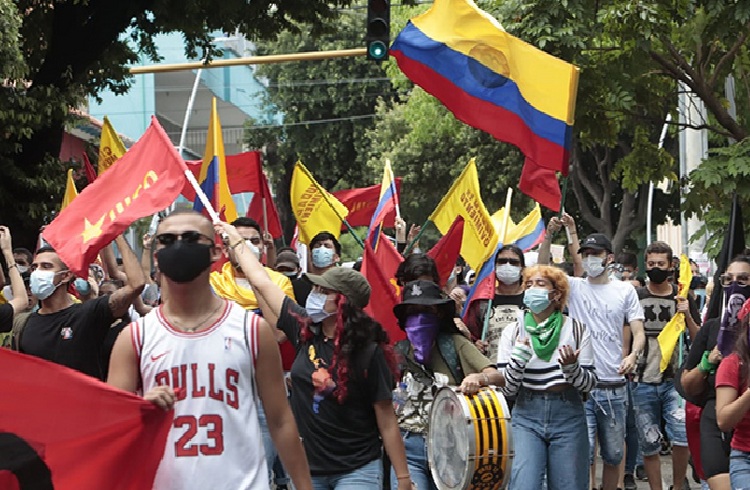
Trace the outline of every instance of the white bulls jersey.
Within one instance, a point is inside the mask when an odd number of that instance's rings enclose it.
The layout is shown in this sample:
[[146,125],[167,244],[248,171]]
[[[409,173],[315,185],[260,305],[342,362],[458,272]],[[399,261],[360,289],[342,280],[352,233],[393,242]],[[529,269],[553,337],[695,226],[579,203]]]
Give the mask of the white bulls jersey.
[[154,485],[156,490],[221,489],[268,489],[269,485],[262,439],[256,406],[258,402],[255,379],[255,365],[258,349],[259,317],[230,301],[226,301],[221,318],[205,330],[193,333],[182,332],[170,325],[163,315],[161,306],[131,325],[132,339],[139,361],[144,393],[159,385],[168,385],[178,389],[173,424],[168,437],[165,452],[158,469]]

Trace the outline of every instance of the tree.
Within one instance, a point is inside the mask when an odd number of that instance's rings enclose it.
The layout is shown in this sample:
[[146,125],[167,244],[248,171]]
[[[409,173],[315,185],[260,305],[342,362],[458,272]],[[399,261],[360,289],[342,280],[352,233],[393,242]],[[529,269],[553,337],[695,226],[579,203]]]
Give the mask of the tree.
[[[285,235],[291,239],[294,226],[289,197],[292,170],[296,161],[301,160],[324,188],[328,191],[377,183],[383,173],[370,172],[363,166],[358,143],[373,123],[377,101],[381,98],[387,100],[394,96],[391,85],[381,66],[362,57],[311,62],[300,62],[259,66],[257,75],[268,80],[266,107],[280,112],[283,123],[264,124],[259,121],[250,121],[246,127],[246,143],[252,147],[265,148],[265,167],[270,173],[275,184],[277,205],[284,220]],[[282,32],[273,41],[257,43],[258,55],[304,51],[341,49],[361,44],[365,23],[365,10],[345,10],[335,22],[335,31],[316,36],[309,32],[308,26],[301,24]]]
[[[187,54],[194,57],[199,50],[213,53],[209,34],[217,29],[233,33],[236,29],[250,37],[267,38],[284,29],[295,28],[297,22],[305,22],[315,32],[319,31],[324,21],[335,16],[337,7],[348,4],[349,0],[287,0],[283,2],[231,0],[219,2],[204,0],[106,0],[37,2],[33,0],[16,0],[12,3],[2,2],[2,23],[12,24],[12,19],[22,19],[18,35],[12,36],[13,30],[2,30],[2,35],[20,40],[25,67],[7,74],[1,100],[0,115],[6,137],[0,143],[0,161],[4,174],[0,187],[0,204],[7,223],[14,227],[36,228],[43,216],[56,206],[62,192],[64,173],[57,160],[64,127],[74,119],[71,109],[81,105],[87,96],[95,95],[105,88],[121,93],[127,90],[129,79],[127,65],[137,63],[139,53],[154,61],[159,59],[153,37],[159,33],[183,32]],[[3,50],[14,45],[3,38]],[[18,66],[13,57],[9,57],[10,65]]]

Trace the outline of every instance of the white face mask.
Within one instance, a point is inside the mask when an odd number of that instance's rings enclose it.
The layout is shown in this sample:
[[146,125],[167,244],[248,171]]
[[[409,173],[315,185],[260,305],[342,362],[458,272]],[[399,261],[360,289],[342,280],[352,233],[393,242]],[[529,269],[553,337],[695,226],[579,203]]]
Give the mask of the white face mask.
[[60,284],[54,285],[54,279],[57,273],[67,272],[65,271],[51,271],[39,270],[37,269],[31,273],[30,280],[30,289],[33,295],[37,297],[40,301],[46,299],[52,295]]
[[322,293],[314,291],[311,291],[307,298],[305,308],[308,315],[314,323],[320,323],[325,319],[332,315],[332,313],[326,312],[324,309],[328,296]]
[[518,266],[514,266],[510,264],[502,264],[496,266],[496,276],[499,281],[507,285],[516,283],[519,281],[521,273],[521,268]]
[[23,274],[27,272],[29,268],[29,266],[19,265],[17,265],[17,268],[20,274]]
[[590,256],[583,258],[583,268],[586,273],[590,277],[594,278],[600,276],[604,272],[605,268],[604,262],[606,262],[606,258],[599,257],[595,256]]
[[245,243],[249,249],[249,251],[250,249],[259,261],[260,261],[262,254],[262,252],[259,247],[258,247],[252,243],[250,239],[245,239]]

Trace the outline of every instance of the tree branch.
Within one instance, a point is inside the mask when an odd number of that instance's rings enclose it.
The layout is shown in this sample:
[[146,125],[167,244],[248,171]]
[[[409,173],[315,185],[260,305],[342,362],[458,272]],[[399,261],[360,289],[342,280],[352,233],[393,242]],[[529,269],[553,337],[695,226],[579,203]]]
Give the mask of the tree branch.
[[721,71],[725,65],[733,60],[742,46],[743,46],[749,35],[750,23],[748,23],[742,31],[740,35],[732,46],[719,60],[716,65],[712,76],[707,83],[710,88],[714,88],[718,77],[721,73]]
[[605,229],[605,223],[595,215],[589,203],[589,199],[581,184],[580,178],[584,173],[581,168],[579,159],[574,157],[572,161],[570,176],[570,180],[572,183],[573,191],[579,204],[579,209],[584,220],[597,230],[601,230]]

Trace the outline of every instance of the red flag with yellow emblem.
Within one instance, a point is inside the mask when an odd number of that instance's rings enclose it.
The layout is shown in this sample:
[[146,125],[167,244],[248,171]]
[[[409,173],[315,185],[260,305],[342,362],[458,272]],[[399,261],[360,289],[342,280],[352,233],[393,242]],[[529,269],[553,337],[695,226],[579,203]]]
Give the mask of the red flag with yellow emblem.
[[88,265],[94,261],[98,252],[137,219],[148,216],[169,206],[180,193],[184,185],[186,166],[156,118],[152,117],[151,125],[135,145],[94,182],[86,187],[73,202],[63,210],[43,232],[43,237],[57,252],[62,261],[75,273],[82,277],[87,277]]

